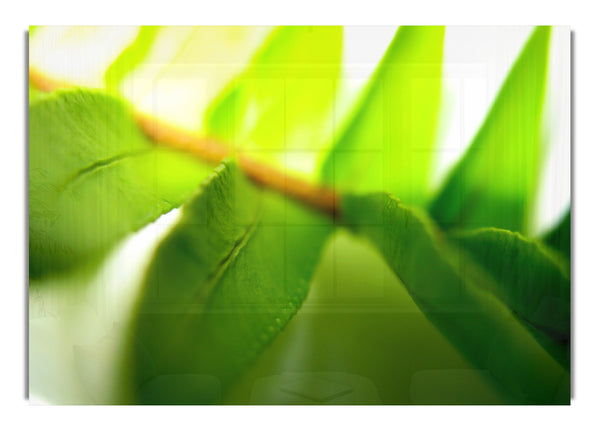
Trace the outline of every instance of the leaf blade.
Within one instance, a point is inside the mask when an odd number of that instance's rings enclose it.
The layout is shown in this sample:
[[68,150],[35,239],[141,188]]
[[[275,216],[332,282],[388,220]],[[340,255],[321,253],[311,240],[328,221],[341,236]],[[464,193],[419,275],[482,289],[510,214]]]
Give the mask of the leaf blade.
[[[447,338],[479,369],[486,369],[522,403],[568,403],[569,397],[568,379],[570,374],[544,350],[512,312],[491,293],[497,290],[492,280],[465,256],[448,244],[429,218],[421,211],[404,206],[390,196],[380,195],[355,196],[349,195],[344,198],[344,212],[355,229],[370,240],[380,251],[390,266],[402,281],[419,307]],[[427,262],[427,271],[423,267],[422,262]]]
[[504,83],[486,119],[463,157],[450,173],[441,189],[429,206],[431,215],[444,229],[459,228],[496,227],[526,233],[528,212],[535,193],[536,180],[541,160],[540,121],[544,100],[550,28],[538,26],[532,34]]
[[323,181],[342,190],[356,192],[387,190],[401,197],[403,201],[411,203],[422,203],[427,195],[432,152],[435,142],[437,118],[440,104],[442,59],[444,32],[443,27],[416,27],[409,26],[400,28],[377,69],[369,88],[348,126],[337,140],[323,164],[321,173]]
[[470,253],[472,258],[496,280],[498,289],[494,294],[532,328],[532,332],[535,336],[539,330],[551,346],[549,351],[565,368],[569,368],[570,316],[570,281],[568,264],[538,241],[525,238],[519,234],[492,228],[484,228],[473,231],[458,232],[448,235],[451,240]]
[[149,223],[183,202],[209,172],[208,166],[174,150],[154,146],[136,126],[126,106],[120,100],[97,91],[83,90],[55,91],[34,101],[29,108],[29,251],[30,276],[35,277],[68,270],[100,257],[111,245],[129,233]]
[[568,212],[563,217],[559,223],[551,230],[544,235],[542,239],[547,245],[558,251],[570,261],[571,255],[571,211],[569,207]]
[[342,27],[330,27],[283,26],[275,29],[263,46],[256,54],[244,72],[233,81],[213,103],[207,112],[205,120],[209,134],[235,147],[266,154],[263,150],[316,150],[325,142],[331,139],[332,127],[331,109],[336,93],[341,71],[342,41]]
[[112,91],[117,91],[124,78],[137,66],[142,63],[150,51],[159,31],[160,27],[156,26],[142,26],[137,36],[119,55],[107,69],[104,75],[104,79],[106,88]]
[[[286,324],[303,302],[323,243],[331,230],[331,224],[326,218],[278,195],[259,189],[244,179],[234,164],[228,163],[218,168],[195,197],[183,209],[182,219],[159,246],[148,271],[132,326],[137,344],[145,347],[131,350],[126,358],[125,373],[131,385],[125,392],[130,402],[169,404],[174,402],[188,404],[216,403],[236,378]],[[218,388],[207,398],[198,393],[182,400],[175,391],[164,390],[158,398],[155,392],[147,390],[170,376],[191,374],[198,376],[210,376]]]
[[204,134],[202,119],[203,114],[211,102],[228,82],[237,74],[263,40],[268,29],[261,26],[163,26],[144,60],[124,78],[119,88],[121,95],[129,100],[135,106],[137,111],[154,116],[174,126],[187,130]]

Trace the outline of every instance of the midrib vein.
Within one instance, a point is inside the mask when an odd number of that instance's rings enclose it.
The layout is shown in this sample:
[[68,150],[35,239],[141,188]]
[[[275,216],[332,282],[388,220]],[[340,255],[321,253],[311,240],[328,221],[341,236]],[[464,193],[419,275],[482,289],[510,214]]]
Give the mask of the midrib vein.
[[78,183],[82,181],[87,177],[92,175],[96,172],[103,169],[112,167],[124,160],[141,156],[157,150],[153,148],[146,148],[115,155],[111,157],[97,161],[76,171],[62,186],[61,191],[73,187]]
[[[238,155],[241,167],[248,177],[261,186],[271,189],[301,202],[310,207],[323,212],[334,218],[340,217],[340,199],[336,190],[321,184],[314,184],[302,178],[291,175],[285,170],[271,166],[242,153]],[[154,117],[133,110],[136,125],[155,143],[168,148],[184,151],[208,163],[218,164],[226,157],[232,155],[232,147],[209,137],[202,137],[192,132],[177,128]],[[58,89],[74,88],[72,84],[65,81],[53,79],[30,67],[29,72],[29,84],[42,91],[48,92]]]
[[207,305],[214,293],[216,287],[222,279],[227,269],[233,265],[240,253],[245,247],[254,235],[260,222],[260,217],[262,213],[262,200],[258,205],[252,222],[245,229],[241,236],[238,238],[229,252],[217,265],[213,271],[209,274],[202,284],[202,287],[198,294],[198,298]]

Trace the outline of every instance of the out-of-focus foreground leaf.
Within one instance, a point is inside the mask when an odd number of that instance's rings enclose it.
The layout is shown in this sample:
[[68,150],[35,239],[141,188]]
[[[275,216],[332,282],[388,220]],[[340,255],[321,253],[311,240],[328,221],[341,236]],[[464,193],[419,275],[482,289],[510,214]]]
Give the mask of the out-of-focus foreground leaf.
[[348,125],[337,140],[332,151],[326,159],[322,168],[322,177],[325,182],[342,190],[355,192],[374,191],[388,191],[400,197],[405,202],[415,204],[423,203],[426,197],[430,176],[430,169],[436,135],[440,101],[444,27],[404,27],[400,28],[381,62],[364,97]]
[[117,99],[95,91],[83,90],[56,91],[33,102],[29,108],[29,273],[34,277],[71,268],[102,255],[106,249],[128,233],[134,231],[183,203],[197,187],[210,171],[209,167],[175,150],[153,145],[137,127],[127,106]]
[[404,284],[412,297],[424,313],[438,328],[477,368],[487,370],[500,385],[514,395],[520,403],[569,403],[569,371],[564,368],[545,350],[512,311],[493,294],[501,290],[496,281],[464,253],[447,243],[432,221],[422,212],[404,206],[397,200],[386,195],[348,196],[343,198],[343,213],[354,229],[369,238]]
[[134,315],[132,330],[134,341],[126,355],[124,382],[131,384],[124,393],[128,402],[152,404],[201,404],[218,402],[234,380],[287,323],[304,301],[323,243],[332,229],[331,219],[272,192],[260,189],[243,178],[235,164],[228,162],[219,167],[193,199],[183,207],[181,220],[159,246],[151,263],[141,293],[141,298]]
[[570,261],[571,255],[571,211],[569,209],[557,226],[546,234],[542,239],[546,244],[562,253],[562,255]]
[[[208,110],[206,120],[208,133],[235,147],[251,151],[258,150],[279,151],[305,150],[317,151],[332,138],[334,123],[331,110],[337,90],[341,67],[343,28],[339,27],[294,27],[278,27],[255,56],[245,71],[231,83]],[[256,156],[266,156],[263,151]]]
[[338,228],[327,242],[306,301],[285,329],[237,382],[224,402],[236,404],[501,404],[514,402],[513,397],[491,382],[488,371],[478,369],[466,360],[424,315],[411,298],[404,286],[369,240]]
[[569,368],[570,352],[570,280],[568,263],[560,256],[536,240],[528,239],[517,233],[493,228],[483,228],[478,230],[453,233],[449,237],[462,248],[469,251],[473,260],[486,270],[497,282],[493,285],[499,290],[492,292],[518,316],[551,354],[567,369]]
[[550,27],[537,27],[533,33],[502,87],[486,119],[463,158],[453,169],[439,193],[430,205],[430,212],[439,225],[445,229],[455,227],[467,228],[496,227],[526,233],[529,209],[533,203],[541,159],[540,123],[544,99]]
[[107,88],[111,90],[117,90],[125,76],[143,61],[150,51],[160,28],[156,26],[142,26],[139,31],[138,35],[128,47],[124,49],[114,62],[109,67],[105,73],[104,77]]

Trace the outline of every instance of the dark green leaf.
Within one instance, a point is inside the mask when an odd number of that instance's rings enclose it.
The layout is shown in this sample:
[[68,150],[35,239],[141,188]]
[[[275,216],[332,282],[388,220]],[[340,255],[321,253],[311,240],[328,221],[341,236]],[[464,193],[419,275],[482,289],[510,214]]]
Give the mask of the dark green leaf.
[[159,246],[149,268],[133,323],[136,346],[128,352],[125,379],[130,383],[128,401],[143,403],[217,403],[234,380],[278,333],[295,313],[306,297],[310,281],[324,242],[332,228],[331,220],[277,194],[257,188],[242,176],[234,164],[227,163],[220,166],[191,201],[184,206],[181,220]]
[[400,28],[380,64],[364,97],[350,122],[337,141],[324,163],[321,176],[325,182],[342,190],[357,192],[372,191],[389,191],[410,203],[423,203],[427,195],[430,176],[430,169],[435,141],[440,101],[442,60],[444,31],[443,27],[404,27]]
[[451,234],[451,239],[461,247],[470,252],[472,258],[496,280],[495,286],[498,290],[493,293],[522,319],[536,336],[540,332],[544,335],[543,340],[554,345],[549,351],[567,368],[569,367],[570,313],[570,281],[568,264],[564,259],[537,241],[525,238],[519,234],[493,228],[485,228],[474,231],[468,231]]
[[532,204],[541,161],[540,122],[544,99],[550,27],[539,27],[534,32],[514,65],[484,123],[472,142],[467,152],[450,174],[441,190],[430,206],[431,215],[445,229],[455,227],[465,228],[496,227],[526,233],[530,207]]
[[386,195],[349,196],[343,198],[343,213],[353,228],[370,239],[380,251],[392,269],[402,281],[412,297],[424,313],[438,328],[477,368],[487,370],[507,390],[523,403],[569,403],[569,371],[564,369],[536,340],[515,314],[493,294],[501,290],[494,279],[484,271],[465,253],[447,243],[432,221],[421,211],[403,206],[399,201]]
[[32,103],[29,108],[29,270],[31,276],[40,276],[47,273],[69,269],[101,256],[108,248],[125,235],[142,227],[184,202],[197,187],[210,171],[209,167],[179,152],[153,145],[135,125],[131,113],[120,100],[95,91],[74,90],[55,92]]
[[564,257],[566,257],[570,262],[571,254],[571,211],[569,209],[557,226],[549,232],[544,235],[543,240],[546,244],[562,253]]
[[[366,240],[343,229],[338,229],[328,241],[310,289],[309,297],[287,327],[261,355],[253,366],[237,382],[224,403],[261,404],[428,404],[501,404],[513,402],[513,397],[497,388],[488,372],[476,369],[456,350],[419,309],[378,251]],[[286,392],[285,387],[291,379],[318,383],[315,388],[308,387],[299,394]],[[335,388],[340,385],[351,391],[344,394]],[[334,392],[330,398],[319,397],[324,392]]]

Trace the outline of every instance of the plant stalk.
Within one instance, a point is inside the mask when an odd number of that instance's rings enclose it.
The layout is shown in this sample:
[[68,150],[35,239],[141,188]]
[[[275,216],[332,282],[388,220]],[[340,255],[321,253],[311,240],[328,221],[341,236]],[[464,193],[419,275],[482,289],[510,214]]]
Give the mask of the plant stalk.
[[[237,156],[241,168],[247,176],[260,186],[271,189],[293,198],[313,208],[335,217],[339,216],[339,197],[334,189],[320,185],[316,185],[297,177],[290,175],[285,171],[269,165],[255,159],[250,156],[238,151]],[[154,142],[188,152],[202,160],[216,165],[225,158],[234,155],[234,151],[226,145],[214,139],[199,136],[198,134],[177,128],[147,114],[134,111],[134,119],[143,132]],[[29,67],[29,84],[41,91],[48,92],[55,90],[76,87],[67,81],[50,78],[34,68]]]

